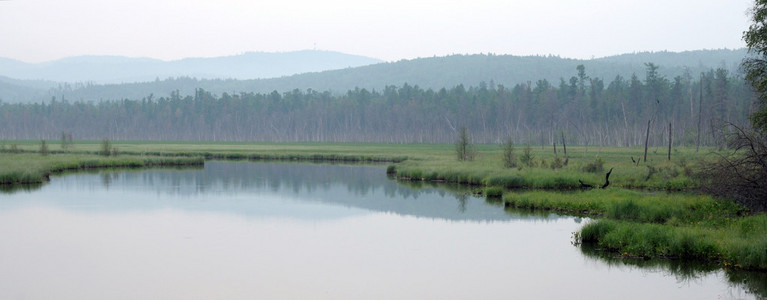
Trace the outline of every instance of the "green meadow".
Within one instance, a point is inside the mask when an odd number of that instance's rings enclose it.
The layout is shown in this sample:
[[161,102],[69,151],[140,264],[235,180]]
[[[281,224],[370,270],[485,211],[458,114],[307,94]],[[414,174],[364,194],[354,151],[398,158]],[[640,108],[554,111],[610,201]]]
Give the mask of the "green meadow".
[[[648,149],[647,161],[635,162],[644,155],[641,148],[567,146],[567,156],[560,146],[555,156],[553,146],[531,146],[527,162],[518,161],[516,167],[504,167],[500,145],[475,145],[476,155],[472,161],[458,161],[454,146],[450,144],[253,143],[161,142],[113,141],[114,155],[98,156],[102,141],[78,141],[65,149],[55,141],[47,143],[49,155],[40,155],[40,141],[0,141],[0,185],[42,184],[51,175],[62,171],[100,168],[199,165],[208,159],[365,162],[387,162],[386,172],[400,180],[415,182],[442,182],[466,185],[489,197],[500,198],[508,209],[552,211],[562,214],[591,216],[593,220],[574,235],[574,242],[592,245],[620,256],[635,257],[658,257],[715,261],[727,266],[748,269],[767,269],[767,215],[754,213],[725,199],[716,199],[696,192],[696,183],[692,176],[698,166],[715,157],[713,149],[703,148],[697,153],[692,148],[674,148],[670,161],[663,147]],[[605,174],[612,169],[607,189],[582,189],[581,182],[595,187],[605,184]],[[517,145],[514,150],[519,161],[525,146]]]

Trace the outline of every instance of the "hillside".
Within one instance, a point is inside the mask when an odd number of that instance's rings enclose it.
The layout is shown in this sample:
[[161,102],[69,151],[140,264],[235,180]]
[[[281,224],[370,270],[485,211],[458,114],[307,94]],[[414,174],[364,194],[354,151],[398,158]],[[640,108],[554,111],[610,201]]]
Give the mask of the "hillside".
[[[592,78],[599,78],[606,82],[612,81],[618,76],[628,80],[634,73],[641,79],[645,74],[647,61],[659,66],[658,74],[669,79],[683,75],[687,71],[693,77],[715,68],[726,68],[730,74],[737,75],[740,62],[747,54],[745,49],[733,50],[724,49],[692,51],[676,53],[671,52],[635,53],[588,60],[580,60],[549,56],[521,56],[484,54],[423,58],[317,72],[308,71],[297,75],[261,79],[235,80],[254,69],[238,62],[247,56],[206,59],[189,59],[184,66],[199,66],[195,68],[189,67],[185,73],[181,67],[175,69],[177,73],[169,77],[153,76],[151,80],[122,84],[95,84],[63,85],[43,93],[7,94],[0,90],[0,99],[6,102],[37,102],[49,99],[53,96],[74,101],[93,101],[123,99],[139,99],[150,96],[165,97],[176,91],[181,95],[193,95],[196,88],[202,88],[217,95],[225,93],[234,94],[245,92],[263,93],[298,90],[330,91],[336,94],[343,94],[358,87],[370,90],[382,90],[389,85],[401,85],[406,83],[428,89],[450,88],[460,84],[477,85],[481,82],[512,87],[520,83],[546,80],[552,85],[559,86],[561,80],[567,81],[577,74],[576,67],[581,64],[585,66],[586,75]],[[258,68],[265,74],[275,74],[279,70],[289,73],[298,71],[299,62],[287,59],[281,60],[276,59]],[[217,71],[218,77],[227,79],[206,79],[214,76],[197,76],[191,71],[204,69]],[[116,68],[91,70],[95,74],[112,71]],[[330,55],[331,53],[307,51],[307,55]],[[75,68],[77,59],[70,59],[63,61]],[[79,65],[81,69],[96,68],[92,64]],[[326,67],[333,65],[328,61]],[[138,61],[136,65],[145,63]]]

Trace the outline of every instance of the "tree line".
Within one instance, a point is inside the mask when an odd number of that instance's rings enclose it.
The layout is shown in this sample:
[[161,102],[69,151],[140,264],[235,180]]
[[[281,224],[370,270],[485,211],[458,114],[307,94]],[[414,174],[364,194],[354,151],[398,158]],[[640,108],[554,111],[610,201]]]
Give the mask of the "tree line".
[[552,82],[545,79],[520,83],[510,87],[490,81],[467,87],[461,84],[442,89],[422,88],[417,85],[386,86],[382,90],[355,88],[341,95],[309,89],[284,92],[258,93],[249,92],[216,94],[197,87],[189,96],[174,90],[168,97],[156,98],[151,94],[141,99],[91,102],[54,99],[46,103],[20,104],[0,103],[0,139],[56,139],[63,132],[72,133],[76,139],[225,141],[451,143],[460,129],[465,126],[476,143],[499,143],[511,136],[515,143],[550,144],[565,137],[567,144],[627,146],[643,145],[648,138],[650,145],[668,144],[669,132],[675,145],[716,145],[721,140],[723,123],[748,124],[748,115],[755,111],[755,94],[743,79],[724,69],[712,69],[706,72],[666,78],[658,73],[659,66],[647,62],[645,76],[615,77],[608,83],[602,78],[590,76],[584,65],[578,65],[570,78]]

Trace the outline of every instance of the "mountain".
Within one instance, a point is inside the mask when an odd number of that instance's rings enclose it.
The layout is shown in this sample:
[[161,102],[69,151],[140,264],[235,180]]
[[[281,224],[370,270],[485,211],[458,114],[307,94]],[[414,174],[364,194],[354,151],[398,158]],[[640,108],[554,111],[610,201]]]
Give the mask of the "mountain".
[[101,84],[150,81],[159,78],[186,76],[204,79],[248,79],[280,77],[303,73],[355,67],[383,62],[377,59],[328,51],[305,50],[293,52],[273,53],[254,52],[231,56],[208,58],[190,58],[173,61],[165,61],[147,58],[133,58],[114,56],[83,56],[66,58],[48,62],[32,64],[4,58],[0,58],[0,75],[13,78],[32,80],[46,80],[71,83],[82,82]]
[[[482,82],[509,87],[528,82],[533,84],[540,80],[547,80],[551,85],[558,86],[561,79],[568,83],[570,78],[577,75],[577,65],[584,65],[587,76],[611,82],[617,75],[627,79],[634,75],[644,81],[648,61],[659,67],[658,74],[670,79],[688,73],[696,79],[701,72],[719,68],[727,69],[730,74],[737,75],[740,62],[748,55],[745,49],[730,50],[729,49],[677,52],[643,52],[586,60],[571,59],[554,56],[524,56],[481,54],[423,58],[393,62],[384,62],[332,52],[314,51],[275,54],[255,53],[229,57],[187,59],[174,62],[158,62],[153,60],[103,57],[99,58],[89,57],[71,58],[51,63],[60,67],[69,65],[69,70],[82,70],[102,76],[119,71],[126,78],[140,69],[145,70],[156,64],[167,66],[166,77],[156,75],[142,82],[97,84],[62,85],[45,93],[47,97],[27,96],[9,96],[0,90],[0,99],[7,102],[25,102],[47,100],[54,96],[70,100],[96,101],[122,99],[139,99],[152,95],[156,98],[165,97],[176,91],[181,95],[192,95],[198,87],[216,94],[250,92],[260,93],[285,92],[297,89],[301,90],[330,91],[338,95],[357,88],[382,90],[389,85],[401,86],[405,83],[427,89],[450,88],[460,84],[475,86]],[[330,69],[335,66],[335,70],[321,71],[306,71],[310,67],[318,69]],[[258,73],[261,79],[240,80],[235,78],[252,78]],[[8,60],[0,60],[0,70],[5,70],[3,64]],[[344,65],[352,66],[356,63],[358,67],[340,67]],[[291,76],[275,75],[301,73]]]

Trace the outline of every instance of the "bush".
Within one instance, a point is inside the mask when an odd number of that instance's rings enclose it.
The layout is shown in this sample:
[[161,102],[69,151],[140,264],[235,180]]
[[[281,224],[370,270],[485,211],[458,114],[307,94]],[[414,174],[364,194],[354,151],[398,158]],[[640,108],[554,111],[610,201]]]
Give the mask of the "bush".
[[533,153],[532,154],[532,149],[529,144],[523,149],[523,153],[521,157],[520,155],[520,162],[521,162],[528,167],[534,167],[535,163],[534,159],[535,157]]
[[396,172],[396,166],[394,165],[389,165],[387,168],[386,173],[392,175],[390,174],[395,174]]
[[596,173],[600,173],[604,171],[604,161],[599,157],[597,157],[593,162],[589,162],[582,170],[585,172]]
[[489,198],[501,198],[503,195],[503,188],[499,187],[492,187],[485,189],[485,195]]
[[503,151],[503,155],[504,167],[509,168],[517,168],[517,158],[514,147],[512,138],[508,137],[505,142],[502,146]]
[[45,140],[41,140],[40,150],[40,154],[43,156],[47,156],[50,153],[49,148]]
[[98,153],[99,155],[106,156],[110,156],[112,153],[112,147],[111,143],[109,139],[104,139],[101,144],[100,150]]
[[727,136],[728,145],[731,151],[720,156],[718,160],[711,163],[703,164],[695,176],[703,190],[715,196],[731,198],[755,211],[767,211],[767,183],[767,164],[764,163],[767,156],[767,131],[762,132],[746,131],[733,125],[729,125],[734,129],[734,133]]
[[563,167],[564,165],[564,161],[560,158],[559,157],[555,157],[552,161],[550,165],[551,169],[558,169]]
[[460,161],[473,161],[476,155],[476,151],[471,143],[468,131],[465,126],[460,128],[459,135],[455,142],[457,158]]

